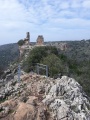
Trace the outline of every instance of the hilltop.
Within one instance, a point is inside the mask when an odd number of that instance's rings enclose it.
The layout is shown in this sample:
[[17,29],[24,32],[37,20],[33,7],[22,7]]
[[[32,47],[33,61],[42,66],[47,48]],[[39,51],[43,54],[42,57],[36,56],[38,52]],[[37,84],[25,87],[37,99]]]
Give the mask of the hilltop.
[[[63,75],[67,75],[71,77],[76,79],[83,87],[84,91],[86,92],[89,97],[90,95],[90,86],[89,88],[90,80],[90,40],[72,41],[66,41],[48,42],[43,42],[42,38],[41,40],[40,38],[37,46],[37,43],[33,45],[35,46],[28,45],[30,46],[26,45],[20,47],[21,55],[24,52],[25,56],[29,57],[23,62],[23,69],[27,72],[29,72],[33,70],[35,71],[36,66],[35,68],[36,63],[40,63],[47,64],[49,68],[49,76],[52,77],[58,76],[59,73]],[[33,48],[33,50],[29,51],[28,50],[29,48]],[[25,52],[24,51],[24,49],[26,49]],[[28,51],[28,55],[27,53],[26,51]]]
[[[34,46],[33,46],[28,42],[29,38],[28,38],[23,41],[19,41],[20,45],[18,49],[19,49],[20,53],[20,58],[18,62],[16,62],[12,63],[8,69],[4,71],[4,73],[1,78],[0,83],[0,119],[3,120],[68,120],[66,119],[73,120],[89,120],[90,118],[90,97],[87,96],[86,93],[89,95],[89,90],[90,92],[89,85],[89,72],[87,72],[89,65],[89,59],[84,58],[86,59],[80,58],[79,60],[79,54],[82,58],[81,53],[87,52],[86,51],[86,48],[89,49],[87,51],[89,50],[90,43],[85,41],[84,45],[79,47],[78,45],[81,45],[81,41],[80,41],[75,44],[67,42],[52,43],[44,44],[43,41],[42,36],[39,36],[37,40],[38,44],[34,44]],[[44,64],[48,65],[48,77],[44,75],[46,72],[42,70],[38,72],[43,75],[39,75],[36,73],[36,65],[37,63]],[[75,57],[75,50],[78,50],[76,60]],[[18,70],[18,63],[20,66],[19,72]],[[88,66],[84,66],[83,64],[86,64],[86,62]],[[83,87],[82,89],[82,86],[78,83],[82,83]],[[21,43],[22,42],[25,44],[21,45]],[[87,44],[87,45],[85,49],[85,47],[83,47]],[[86,77],[86,80],[82,78]],[[20,74],[20,78],[19,80],[19,76]],[[81,50],[82,52],[79,51]],[[83,91],[86,90],[85,92]]]
[[[0,72],[2,75],[2,68],[6,69],[9,63],[10,65],[10,62],[14,62],[14,61],[18,60],[19,56],[19,49],[22,54],[24,52],[25,56],[28,56],[29,54],[29,49],[32,49],[33,47],[34,46],[39,47],[39,45],[43,45],[48,47],[49,46],[55,46],[57,49],[58,53],[57,58],[58,56],[62,64],[62,66],[66,69],[61,70],[61,68],[57,67],[56,71],[60,72],[60,69],[63,75],[69,75],[69,76],[74,78],[82,85],[84,90],[87,94],[89,97],[90,95],[90,86],[89,88],[90,80],[90,40],[72,41],[64,41],[48,42],[44,42],[42,36],[38,36],[37,41],[36,43],[32,43],[30,40],[30,44],[28,47],[27,43],[25,45],[18,47],[18,44],[12,44],[8,45],[0,46],[0,60],[1,72]],[[23,63],[23,67],[25,71],[26,69],[30,71],[31,69],[32,71],[32,67],[30,68],[30,64],[27,64],[28,62],[24,65]],[[39,50],[38,50],[36,52],[38,58],[39,52]],[[41,54],[40,58],[42,58],[41,56],[45,54],[42,53]],[[33,63],[35,59],[36,58],[33,58]],[[28,49],[24,51],[24,49],[24,48]],[[42,62],[40,60],[36,62]],[[29,66],[29,69],[26,68],[28,68]],[[25,40],[27,41],[27,39]],[[46,51],[45,49],[44,51]],[[53,57],[52,55],[51,57]],[[18,61],[17,62],[18,64]],[[45,64],[45,61],[44,62]]]
[[90,118],[90,105],[88,96],[87,96],[78,82],[77,82],[72,78],[66,76],[62,76],[61,78],[54,79],[49,77],[38,75],[34,73],[31,73],[27,74],[22,71],[21,79],[19,83],[17,73],[15,74],[14,78],[5,84],[5,86],[2,86],[0,89],[0,120],[58,120],[56,119],[63,120],[68,120],[66,119],[75,120],[89,120]]

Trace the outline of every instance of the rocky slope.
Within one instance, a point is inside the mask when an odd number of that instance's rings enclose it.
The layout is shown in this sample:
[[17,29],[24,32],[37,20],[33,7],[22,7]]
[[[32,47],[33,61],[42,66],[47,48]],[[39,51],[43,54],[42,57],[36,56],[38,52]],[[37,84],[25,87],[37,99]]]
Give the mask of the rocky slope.
[[[82,88],[79,83],[78,83],[72,78],[66,77],[68,76],[63,76],[60,78],[55,79],[44,76],[41,76],[34,73],[31,73],[27,74],[22,71],[21,79],[19,83],[18,80],[17,72],[15,73],[14,74],[13,78],[10,79],[10,81],[7,79],[2,80],[0,84],[1,84],[0,91],[0,120],[90,120],[90,105],[89,100],[87,96],[82,89]],[[12,74],[8,72],[8,75]],[[4,80],[5,84],[3,82]]]
[[[88,97],[83,90],[79,83],[77,82],[72,78],[66,76],[62,76],[61,78],[54,79],[49,77],[43,76],[38,75],[34,73],[30,73],[28,74],[23,71],[21,71],[21,74],[20,81],[18,81],[17,64],[15,64],[12,66],[6,71],[4,73],[1,80],[0,81],[0,120],[90,120],[90,101]],[[28,48],[24,57],[23,55],[24,60],[28,55]],[[23,58],[22,61],[19,63],[22,64]]]

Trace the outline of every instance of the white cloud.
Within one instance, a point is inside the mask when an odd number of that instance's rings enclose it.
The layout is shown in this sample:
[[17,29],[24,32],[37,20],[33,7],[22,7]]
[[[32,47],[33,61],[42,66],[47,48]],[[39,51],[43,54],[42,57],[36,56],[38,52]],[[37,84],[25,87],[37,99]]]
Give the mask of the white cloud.
[[[47,41],[50,40],[70,39],[70,36],[71,38],[71,39],[78,38],[76,39],[83,38],[89,38],[90,36],[86,33],[90,33],[87,31],[90,31],[90,8],[90,0],[55,0],[31,0],[0,0],[0,33],[1,31],[0,38],[0,44],[2,44],[12,42],[16,42],[20,39],[24,37],[26,32],[29,31],[31,32],[31,41],[35,41],[37,37],[38,34],[43,34]],[[72,36],[69,35],[72,33]],[[79,31],[80,33],[80,34],[78,33]],[[68,35],[63,35],[66,34]],[[53,36],[54,34],[54,38]]]
[[82,2],[84,3],[82,4],[84,8],[89,8],[90,10],[90,0],[86,0]]
[[68,2],[63,2],[60,4],[60,8],[63,9],[68,9],[70,5],[69,4]]
[[[3,28],[4,26],[4,32],[6,28],[7,30],[7,28],[10,29],[18,28],[19,25],[21,25],[16,23],[21,23],[26,21],[26,11],[23,5],[18,3],[18,1],[16,0],[1,0],[0,3],[0,26],[1,24]],[[1,27],[0,29],[2,29]]]
[[72,8],[73,8],[77,9],[82,7],[82,4],[83,0],[71,0],[73,1],[69,0],[71,7]]

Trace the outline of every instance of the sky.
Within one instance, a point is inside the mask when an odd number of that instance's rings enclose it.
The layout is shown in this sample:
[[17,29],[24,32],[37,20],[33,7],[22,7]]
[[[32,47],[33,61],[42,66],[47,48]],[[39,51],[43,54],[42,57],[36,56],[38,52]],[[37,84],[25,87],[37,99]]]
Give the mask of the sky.
[[43,35],[44,39],[44,41],[52,41],[71,40],[75,40],[90,39],[90,0],[0,0],[0,45],[5,44],[11,43],[15,43],[19,41],[20,39],[24,39],[26,36],[26,32],[30,32],[30,40],[31,42],[35,42],[38,36],[39,35]]

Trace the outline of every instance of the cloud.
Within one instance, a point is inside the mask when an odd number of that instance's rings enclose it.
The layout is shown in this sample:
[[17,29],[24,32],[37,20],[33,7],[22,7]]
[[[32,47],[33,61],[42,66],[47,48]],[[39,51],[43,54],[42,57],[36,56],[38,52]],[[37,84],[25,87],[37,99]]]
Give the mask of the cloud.
[[76,8],[75,9],[80,8],[81,8],[81,6],[82,2],[79,0],[72,0],[71,4],[71,8],[74,8],[72,9]]
[[84,3],[82,4],[84,8],[88,8],[87,9],[89,8],[90,10],[90,0],[86,0],[82,2]]
[[[10,43],[12,42],[16,42],[20,39],[25,37],[25,33],[28,31],[32,32],[31,33],[31,41],[36,41],[37,36],[40,34],[42,34],[45,38],[46,41],[51,40],[70,39],[71,36],[71,39],[79,39],[84,37],[85,38],[90,38],[89,34],[87,34],[90,29],[90,5],[90,1],[88,0],[55,0],[30,0],[0,0],[0,33],[1,31],[0,40],[0,44]],[[69,34],[72,33],[71,35]]]

